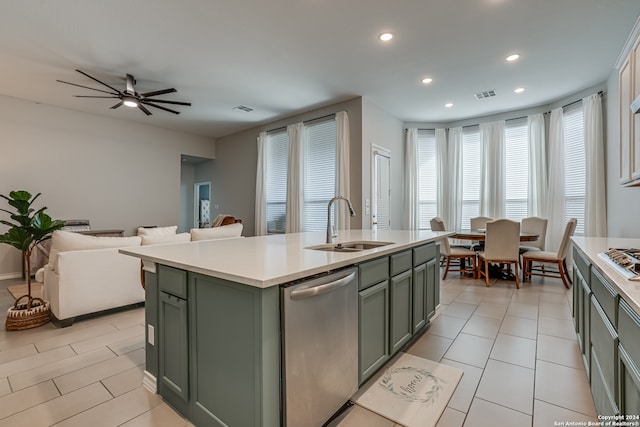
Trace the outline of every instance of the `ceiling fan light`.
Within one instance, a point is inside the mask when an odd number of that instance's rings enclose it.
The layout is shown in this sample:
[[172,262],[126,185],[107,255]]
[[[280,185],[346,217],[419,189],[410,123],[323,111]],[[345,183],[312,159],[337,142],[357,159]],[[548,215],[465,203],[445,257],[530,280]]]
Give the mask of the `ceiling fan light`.
[[139,106],[139,103],[137,99],[132,97],[123,97],[122,99],[125,106],[133,108]]

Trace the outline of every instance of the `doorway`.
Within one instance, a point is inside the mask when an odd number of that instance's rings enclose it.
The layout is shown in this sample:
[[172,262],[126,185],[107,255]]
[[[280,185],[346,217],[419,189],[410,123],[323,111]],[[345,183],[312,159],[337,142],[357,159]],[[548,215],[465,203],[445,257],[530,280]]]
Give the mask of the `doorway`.
[[211,222],[210,215],[211,209],[210,205],[211,183],[209,182],[194,183],[194,228],[205,228],[210,227]]
[[390,167],[391,153],[386,149],[372,145],[372,198],[372,229],[390,229],[391,220],[390,215]]

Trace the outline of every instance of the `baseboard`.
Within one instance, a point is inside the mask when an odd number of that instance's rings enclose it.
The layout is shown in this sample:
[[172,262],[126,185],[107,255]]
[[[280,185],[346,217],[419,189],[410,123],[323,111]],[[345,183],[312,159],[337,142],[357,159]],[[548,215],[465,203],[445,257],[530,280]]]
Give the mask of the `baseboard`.
[[156,377],[152,374],[145,370],[142,383],[143,387],[153,394],[157,394],[157,382]]
[[17,272],[15,273],[10,273],[0,274],[0,280],[6,280],[11,279],[22,278],[22,274],[21,272]]

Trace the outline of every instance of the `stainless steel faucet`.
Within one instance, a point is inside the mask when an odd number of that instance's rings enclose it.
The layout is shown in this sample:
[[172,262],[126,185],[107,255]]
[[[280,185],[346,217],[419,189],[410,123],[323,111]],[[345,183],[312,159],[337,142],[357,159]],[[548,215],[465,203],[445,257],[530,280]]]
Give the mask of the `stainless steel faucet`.
[[334,230],[331,221],[331,207],[333,203],[337,200],[343,200],[347,202],[351,218],[356,216],[355,211],[350,201],[346,198],[342,196],[335,196],[329,201],[327,211],[327,224],[326,239],[326,243],[329,244],[333,243],[334,237],[337,237],[337,234],[334,234]]

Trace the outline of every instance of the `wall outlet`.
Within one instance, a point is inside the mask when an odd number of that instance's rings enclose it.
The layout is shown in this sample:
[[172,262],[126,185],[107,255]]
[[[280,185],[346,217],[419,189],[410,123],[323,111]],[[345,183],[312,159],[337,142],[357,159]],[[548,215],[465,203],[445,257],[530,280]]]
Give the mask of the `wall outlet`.
[[155,338],[154,326],[150,324],[148,324],[148,329],[147,333],[148,337],[148,343],[153,346],[154,346]]

